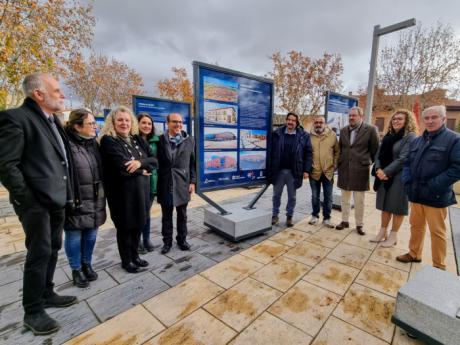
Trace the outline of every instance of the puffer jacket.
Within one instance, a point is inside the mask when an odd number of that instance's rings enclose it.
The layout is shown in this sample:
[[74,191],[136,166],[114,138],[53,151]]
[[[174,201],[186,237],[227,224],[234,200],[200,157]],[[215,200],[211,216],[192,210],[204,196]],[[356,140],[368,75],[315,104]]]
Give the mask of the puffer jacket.
[[403,167],[402,178],[405,190],[411,202],[418,203],[437,208],[441,208],[456,204],[456,199],[453,190],[453,184],[460,179],[460,135],[450,130],[443,125],[439,130],[434,133],[425,132],[411,143],[409,154]]
[[312,146],[313,160],[312,169],[310,178],[318,181],[323,173],[328,180],[332,180],[337,164],[340,152],[338,140],[336,134],[326,125],[324,132],[318,136],[312,127],[310,137]]
[[66,131],[69,138],[70,148],[74,163],[74,181],[73,185],[74,193],[74,206],[66,209],[66,214],[64,230],[79,230],[96,228],[105,223],[106,217],[106,201],[104,193],[102,167],[98,145],[95,139],[83,139],[73,132],[67,129]]

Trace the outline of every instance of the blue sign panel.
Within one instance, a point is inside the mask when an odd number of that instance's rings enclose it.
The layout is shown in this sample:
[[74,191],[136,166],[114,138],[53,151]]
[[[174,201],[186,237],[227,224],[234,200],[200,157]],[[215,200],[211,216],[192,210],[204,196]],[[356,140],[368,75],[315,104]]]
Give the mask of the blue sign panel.
[[339,94],[338,93],[328,92],[326,98],[325,112],[327,125],[339,136],[340,130],[343,127],[348,125],[348,116],[349,110],[353,107],[358,106],[358,100],[352,97]]
[[195,95],[195,131],[197,146],[198,190],[204,191],[266,183],[268,162],[270,149],[270,136],[273,106],[273,81],[206,64],[195,62],[194,67]]
[[191,104],[186,102],[182,102],[169,100],[158,98],[135,95],[133,97],[133,106],[134,114],[136,115],[141,112],[145,112],[151,115],[155,124],[155,129],[159,135],[167,130],[166,123],[166,116],[171,113],[177,113],[181,114],[183,122],[183,130],[191,134]]

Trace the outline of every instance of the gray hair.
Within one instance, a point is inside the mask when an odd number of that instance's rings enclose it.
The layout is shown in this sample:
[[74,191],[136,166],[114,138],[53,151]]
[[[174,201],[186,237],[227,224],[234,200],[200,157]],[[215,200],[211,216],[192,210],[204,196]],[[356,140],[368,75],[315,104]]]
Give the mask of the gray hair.
[[422,114],[422,118],[424,117],[426,113],[431,112],[435,112],[441,116],[443,118],[447,117],[446,116],[446,107],[443,105],[435,105],[437,106],[432,106],[427,108],[423,110]]
[[42,77],[47,74],[44,73],[38,72],[36,73],[30,74],[25,77],[23,81],[22,86],[23,92],[26,97],[31,97],[33,96],[33,92],[38,89],[39,90],[43,91],[44,87],[44,84],[42,78]]
[[362,108],[358,106],[353,106],[355,107],[350,108],[349,113],[353,110],[356,110],[358,112],[359,116],[363,117],[364,116],[364,112]]

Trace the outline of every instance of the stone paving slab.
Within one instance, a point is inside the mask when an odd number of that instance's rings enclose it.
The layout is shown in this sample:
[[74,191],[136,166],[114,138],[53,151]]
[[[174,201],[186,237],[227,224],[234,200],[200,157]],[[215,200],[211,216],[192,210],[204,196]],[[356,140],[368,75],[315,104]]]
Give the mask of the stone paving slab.
[[163,291],[169,288],[169,286],[151,273],[147,272],[144,274],[136,275],[130,280],[124,284],[115,286],[107,290],[88,299],[87,302],[98,318],[102,322],[107,320],[136,305],[141,303]]

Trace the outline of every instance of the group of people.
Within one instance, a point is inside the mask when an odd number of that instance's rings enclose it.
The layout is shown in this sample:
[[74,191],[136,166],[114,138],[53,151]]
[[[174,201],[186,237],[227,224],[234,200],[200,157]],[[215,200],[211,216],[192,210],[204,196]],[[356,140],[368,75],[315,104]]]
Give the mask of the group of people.
[[[302,184],[302,178],[309,178],[312,194],[312,212],[309,224],[315,225],[319,222],[321,186],[323,194],[323,225],[340,230],[350,227],[351,199],[353,195],[356,231],[360,235],[365,235],[364,222],[365,192],[370,189],[370,170],[375,178],[373,188],[376,192],[376,208],[381,211],[381,226],[379,232],[369,241],[377,242],[383,247],[391,247],[397,244],[397,234],[406,215],[410,214],[409,220],[411,233],[408,253],[395,257],[402,263],[421,262],[426,225],[430,229],[433,266],[445,270],[446,246],[446,225],[447,207],[456,203],[453,184],[460,179],[460,135],[446,127],[446,106],[438,105],[423,110],[421,118],[426,129],[420,136],[415,115],[409,110],[399,109],[392,114],[387,132],[380,142],[376,128],[364,122],[363,110],[359,107],[352,107],[349,112],[349,125],[342,128],[338,140],[335,132],[327,128],[324,116],[314,116],[312,130],[308,135],[300,125],[298,116],[294,113],[287,113],[286,124],[273,133],[271,164],[269,171],[269,178],[274,187],[273,198],[272,225],[279,223],[280,201],[284,186],[287,185],[288,197],[286,209],[286,226],[293,226],[292,219],[296,202],[296,191]],[[336,170],[338,175],[337,185],[341,192],[341,222],[335,226],[331,221],[334,174]]]
[[72,272],[73,284],[79,287],[86,287],[99,276],[92,267],[92,256],[99,228],[106,220],[106,200],[114,223],[122,268],[130,273],[136,273],[150,264],[138,254],[154,250],[150,238],[150,210],[155,196],[161,205],[163,245],[160,253],[165,254],[171,250],[173,239],[173,209],[177,211],[177,245],[182,250],[190,250],[190,245],[187,241],[187,206],[196,184],[194,141],[182,128],[181,114],[171,113],[166,117],[167,131],[160,136],[156,135],[153,118],[147,113],[134,116],[129,108],[122,106],[112,109],[99,136],[96,140],[96,120],[88,109],[78,109],[71,112],[64,128],[56,114],[64,110],[64,95],[56,78],[47,73],[36,73],[24,77],[23,90],[26,97],[21,107],[0,112],[0,180],[9,192],[11,202],[24,230],[27,253],[24,269],[23,295],[24,325],[38,335],[49,334],[59,329],[59,324],[44,311],[47,307],[66,307],[78,302],[76,296],[60,296],[54,290],[53,278],[64,230],[64,247]]
[[[150,236],[150,209],[155,198],[161,206],[163,245],[160,253],[165,254],[171,250],[173,242],[173,210],[177,213],[177,245],[182,250],[190,250],[187,240],[187,206],[195,189],[196,177],[194,140],[182,128],[182,116],[175,112],[166,117],[167,130],[161,136],[156,132],[154,121],[148,113],[140,113],[137,118],[126,106],[115,107],[107,117],[100,135],[96,140],[96,120],[88,109],[78,109],[71,112],[64,128],[55,114],[64,111],[64,95],[56,78],[46,72],[27,75],[23,82],[25,101],[21,107],[0,112],[0,180],[9,192],[11,202],[24,230],[27,253],[24,269],[23,301],[25,326],[37,334],[49,334],[59,329],[59,324],[44,311],[49,307],[66,307],[78,302],[76,296],[60,296],[54,290],[53,278],[64,230],[64,247],[72,272],[73,284],[84,288],[99,277],[92,266],[92,256],[99,228],[106,220],[106,201],[114,224],[122,269],[135,274],[150,264],[138,255],[154,250]],[[320,194],[323,194],[322,223],[331,229],[342,230],[350,227],[351,196],[354,200],[356,231],[361,235],[365,235],[364,222],[365,191],[369,190],[371,165],[375,179],[374,188],[377,193],[376,206],[381,212],[381,230],[370,240],[386,247],[395,246],[399,228],[410,207],[411,236],[408,253],[397,257],[400,262],[420,262],[426,223],[432,235],[433,266],[445,270],[446,242],[446,207],[455,203],[452,186],[460,177],[460,136],[445,127],[446,109],[442,106],[433,106],[421,113],[426,130],[419,136],[414,114],[406,109],[398,110],[392,115],[388,131],[380,143],[376,128],[363,122],[363,109],[354,106],[349,113],[349,125],[341,129],[339,138],[327,125],[324,116],[315,116],[311,130],[308,134],[300,124],[299,117],[293,112],[287,113],[285,125],[273,132],[268,179],[273,185],[273,202],[272,225],[278,224],[283,188],[287,185],[286,226],[294,226],[293,217],[296,204],[296,190],[301,187],[303,179],[309,178],[312,195],[312,212],[309,224],[318,224],[321,209]],[[341,193],[342,221],[335,226],[331,220],[334,178],[336,169]]]

